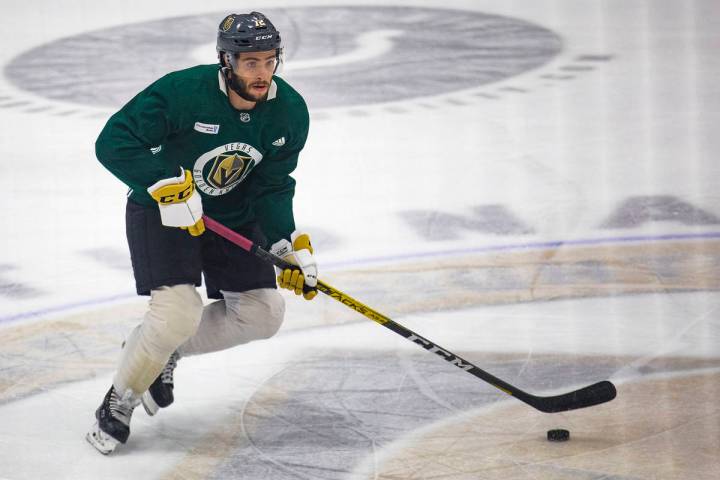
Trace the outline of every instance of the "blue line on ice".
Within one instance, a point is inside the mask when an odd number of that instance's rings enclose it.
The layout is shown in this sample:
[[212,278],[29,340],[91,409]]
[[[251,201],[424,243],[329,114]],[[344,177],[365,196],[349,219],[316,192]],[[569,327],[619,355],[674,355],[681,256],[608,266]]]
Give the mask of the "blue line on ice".
[[397,255],[360,259],[333,263],[324,265],[325,269],[336,269],[354,265],[365,265],[375,263],[424,258],[452,256],[475,253],[552,248],[564,246],[593,245],[603,245],[639,242],[653,242],[720,238],[720,232],[705,232],[693,234],[666,234],[653,236],[649,235],[645,236],[639,235],[635,236],[551,241],[500,245],[492,245],[462,249],[412,253],[404,255]]
[[[334,270],[346,267],[404,260],[439,257],[488,252],[552,248],[564,246],[591,245],[605,245],[621,243],[644,242],[657,242],[679,240],[686,240],[720,238],[720,232],[703,232],[705,233],[685,234],[641,235],[631,236],[536,242],[502,245],[492,245],[462,249],[415,253],[382,257],[377,257],[324,264],[325,270]],[[0,323],[5,323],[72,310],[81,307],[92,307],[121,300],[138,297],[134,294],[121,294],[105,297],[101,297],[93,299],[8,315],[0,318]]]

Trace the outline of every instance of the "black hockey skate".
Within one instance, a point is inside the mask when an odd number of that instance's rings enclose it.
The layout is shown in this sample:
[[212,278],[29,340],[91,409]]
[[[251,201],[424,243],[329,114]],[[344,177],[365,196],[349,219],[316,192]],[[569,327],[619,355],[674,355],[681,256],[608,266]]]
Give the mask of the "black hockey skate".
[[86,436],[87,441],[100,452],[106,455],[114,451],[118,444],[125,444],[130,434],[129,426],[133,410],[138,402],[132,391],[128,390],[121,398],[112,386],[104,398],[102,403],[95,413],[96,422]]
[[160,408],[165,408],[172,404],[174,400],[173,390],[174,386],[173,375],[174,370],[177,366],[177,362],[180,356],[176,353],[173,353],[158,377],[154,381],[148,389],[142,396],[142,403],[144,408],[148,415],[152,416],[156,414]]

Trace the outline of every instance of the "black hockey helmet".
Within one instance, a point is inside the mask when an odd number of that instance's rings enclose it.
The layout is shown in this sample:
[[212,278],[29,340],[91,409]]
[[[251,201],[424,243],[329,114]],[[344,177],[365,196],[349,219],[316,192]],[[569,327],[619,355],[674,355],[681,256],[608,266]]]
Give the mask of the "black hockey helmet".
[[248,14],[230,14],[223,19],[218,28],[216,49],[222,64],[224,54],[228,55],[230,63],[235,68],[234,59],[238,53],[248,52],[268,51],[275,49],[278,60],[282,61],[282,40],[279,32],[266,16],[259,12],[254,11]]

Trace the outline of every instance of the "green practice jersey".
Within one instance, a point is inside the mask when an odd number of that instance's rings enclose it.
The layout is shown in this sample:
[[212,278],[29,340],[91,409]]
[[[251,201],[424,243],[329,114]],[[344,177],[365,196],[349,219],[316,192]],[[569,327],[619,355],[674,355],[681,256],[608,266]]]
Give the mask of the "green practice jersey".
[[270,244],[289,236],[295,228],[292,209],[295,181],[290,175],[297,165],[298,156],[306,141],[309,124],[308,111],[303,98],[282,79],[274,76],[265,102],[257,103],[254,109],[243,111],[231,107],[219,65],[202,65],[168,74],[147,87],[109,119],[96,141],[96,154],[100,162],[131,189],[130,198],[140,204],[157,205],[145,190],[159,180],[178,176],[181,167],[192,171],[197,190],[201,195],[204,212],[231,228],[238,228],[254,221],[258,221]]

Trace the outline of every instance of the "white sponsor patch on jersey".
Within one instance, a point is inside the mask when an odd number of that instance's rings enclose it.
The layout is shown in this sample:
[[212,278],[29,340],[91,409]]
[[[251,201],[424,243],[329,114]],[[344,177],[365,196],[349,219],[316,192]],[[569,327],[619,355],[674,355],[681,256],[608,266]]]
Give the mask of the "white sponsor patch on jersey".
[[279,147],[284,145],[285,143],[285,137],[283,136],[272,142],[272,145],[277,146]]
[[218,134],[220,125],[208,124],[203,123],[199,122],[195,122],[194,129],[199,132],[209,134]]

